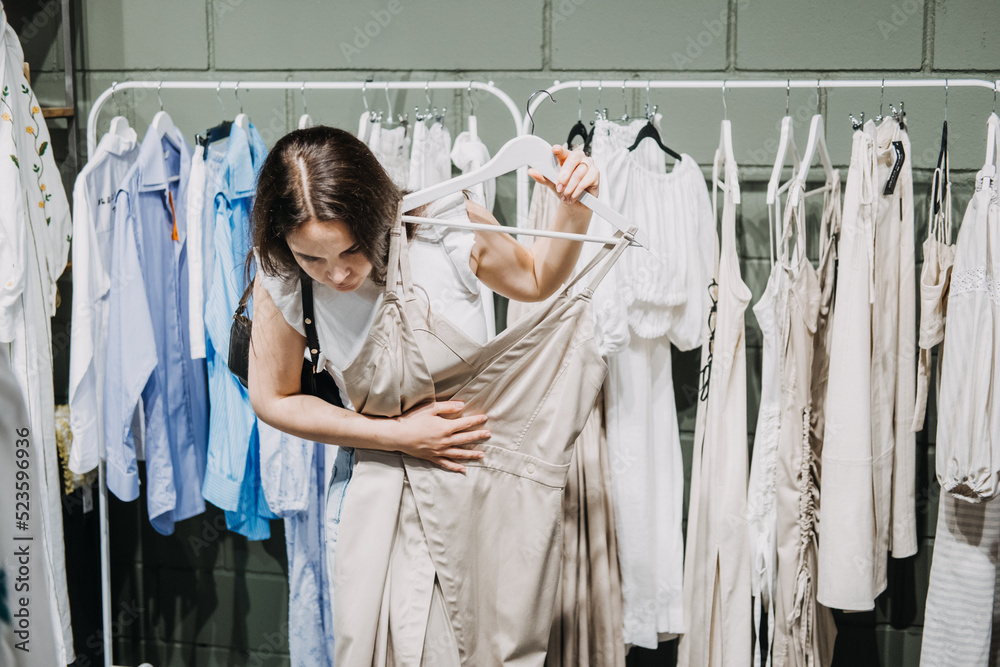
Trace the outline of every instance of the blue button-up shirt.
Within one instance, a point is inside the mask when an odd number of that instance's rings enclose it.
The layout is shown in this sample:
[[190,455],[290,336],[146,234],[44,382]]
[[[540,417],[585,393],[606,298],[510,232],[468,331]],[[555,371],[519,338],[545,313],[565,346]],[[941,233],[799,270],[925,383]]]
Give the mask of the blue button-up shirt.
[[208,405],[205,361],[191,359],[188,323],[185,201],[192,150],[176,127],[161,138],[151,126],[143,140],[136,162],[126,175],[117,195],[113,235],[105,393],[105,421],[108,489],[127,502],[138,497],[139,483],[131,424],[133,413],[141,396],[145,421],[144,442],[147,474],[147,505],[152,526],[162,535],[172,534],[175,522],[205,511],[201,493],[207,438]]
[[259,442],[256,417],[252,410],[247,391],[230,371],[227,364],[232,316],[244,291],[244,262],[251,246],[249,222],[256,185],[256,176],[267,153],[265,144],[252,124],[245,130],[234,123],[231,129],[224,161],[208,191],[214,193],[214,259],[213,274],[205,308],[206,344],[211,402],[207,466],[203,490],[204,498],[225,510],[229,528],[252,539],[267,539],[270,535],[268,519],[277,518],[269,509],[261,490]]

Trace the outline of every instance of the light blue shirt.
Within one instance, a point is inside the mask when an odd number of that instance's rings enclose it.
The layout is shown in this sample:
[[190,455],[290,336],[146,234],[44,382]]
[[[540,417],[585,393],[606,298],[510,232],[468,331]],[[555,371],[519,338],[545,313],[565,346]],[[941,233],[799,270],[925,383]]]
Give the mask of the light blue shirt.
[[165,536],[173,533],[175,522],[202,513],[205,507],[201,493],[207,439],[208,405],[205,361],[191,359],[189,338],[185,203],[192,150],[176,127],[161,138],[151,126],[142,142],[136,162],[128,172],[117,194],[113,232],[105,390],[105,421],[108,489],[127,502],[139,496],[139,480],[131,425],[133,413],[141,396],[143,407],[148,510],[152,527]]
[[270,535],[268,520],[277,517],[268,508],[260,485],[260,451],[256,417],[252,410],[247,391],[230,371],[227,363],[233,314],[244,291],[244,261],[250,249],[250,217],[256,185],[256,176],[267,153],[265,144],[252,123],[246,130],[232,124],[225,157],[215,179],[207,186],[215,212],[213,236],[214,255],[213,272],[205,308],[206,347],[211,405],[207,465],[203,489],[204,498],[226,511],[227,526],[251,539],[267,539]]

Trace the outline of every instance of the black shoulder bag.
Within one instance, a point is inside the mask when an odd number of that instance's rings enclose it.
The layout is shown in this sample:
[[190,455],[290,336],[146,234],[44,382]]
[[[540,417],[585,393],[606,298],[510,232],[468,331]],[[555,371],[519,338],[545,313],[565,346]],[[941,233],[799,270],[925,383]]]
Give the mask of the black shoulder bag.
[[[312,279],[300,270],[300,278],[304,327],[306,334],[309,358],[303,358],[301,374],[301,393],[316,396],[333,405],[343,407],[339,390],[332,376],[325,369],[317,371],[316,364],[320,349],[314,316],[312,285]],[[248,363],[252,321],[246,315],[246,305],[252,290],[252,283],[244,294],[233,317],[231,332],[228,365],[232,373],[247,387]]]

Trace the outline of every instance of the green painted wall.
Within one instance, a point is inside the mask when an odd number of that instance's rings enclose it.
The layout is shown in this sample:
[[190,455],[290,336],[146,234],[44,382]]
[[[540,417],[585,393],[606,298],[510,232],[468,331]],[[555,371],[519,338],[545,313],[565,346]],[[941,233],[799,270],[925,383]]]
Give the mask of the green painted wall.
[[[491,79],[521,106],[532,92],[559,79],[606,79],[600,102],[613,115],[642,112],[646,91],[614,88],[622,79],[673,78],[801,78],[1000,77],[1000,4],[994,0],[842,0],[706,0],[702,1],[486,0],[379,0],[360,2],[233,0],[74,0],[80,129],[95,97],[115,80],[362,80]],[[119,664],[190,665],[286,664],[287,640],[276,632],[287,615],[286,559],[279,521],[269,542],[251,543],[225,532],[219,511],[181,523],[174,538],[162,538],[149,529],[142,504],[113,504],[112,525],[116,607],[123,617],[115,655]],[[838,665],[916,665],[937,507],[933,465],[935,415],[932,407],[928,429],[918,436],[918,505],[921,542],[918,556],[891,564],[889,588],[872,613],[839,616]],[[743,184],[743,202],[737,225],[744,277],[758,298],[769,270],[767,220],[762,183],[768,177],[786,100],[783,91],[730,90],[726,97]],[[213,92],[163,91],[162,104],[189,136],[244,108],[269,144],[294,126],[304,104],[299,92],[242,92],[238,103],[231,89],[221,92],[225,112]],[[985,120],[994,103],[989,90],[951,89],[948,100],[955,222],[958,226],[983,157]],[[707,165],[716,147],[723,106],[719,91],[652,91],[652,100],[664,114],[665,142]],[[62,59],[57,0],[40,0],[7,7],[33,69],[37,93],[45,104],[62,104]],[[799,136],[804,137],[812,113],[824,112],[830,151],[845,177],[850,147],[848,112],[878,114],[879,90],[838,89],[829,91],[793,90],[788,103]],[[941,89],[888,90],[884,103],[905,100],[914,152],[918,244],[925,234],[929,169],[936,158],[945,97]],[[360,93],[308,92],[308,109],[316,121],[353,129],[364,106]],[[698,356],[675,353],[675,382],[686,464],[690,462]],[[536,134],[561,142],[577,114],[577,92],[567,90],[537,113]],[[490,97],[476,97],[481,135],[493,151],[514,134],[507,110]],[[754,433],[760,383],[760,333],[748,309],[749,431]],[[159,108],[155,91],[132,91],[119,95],[121,111],[141,130]],[[465,93],[436,92],[433,104],[446,107],[454,136],[470,108]],[[514,180],[508,177],[499,183],[497,214],[508,223],[514,220]],[[389,96],[396,113],[425,106],[423,91],[399,91]],[[636,665],[670,664],[670,645],[658,653],[635,651],[629,661]],[[63,161],[70,152],[61,120],[52,122],[53,130]],[[597,90],[582,91],[585,121],[598,103]],[[367,96],[373,109],[386,107],[385,94],[373,91]],[[105,131],[116,105],[107,105],[98,126]],[[84,132],[76,149],[85,158]]]

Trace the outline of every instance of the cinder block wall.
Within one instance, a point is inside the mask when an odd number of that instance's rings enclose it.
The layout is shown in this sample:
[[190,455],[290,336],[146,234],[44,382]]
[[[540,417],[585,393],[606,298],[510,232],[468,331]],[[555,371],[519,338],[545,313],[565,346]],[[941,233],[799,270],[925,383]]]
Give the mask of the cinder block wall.
[[[705,0],[701,2],[638,0],[511,0],[503,3],[472,0],[330,2],[243,0],[107,0],[85,3],[74,1],[81,164],[85,158],[84,123],[93,99],[116,80],[362,80],[491,79],[522,106],[531,93],[558,80],[605,79],[604,91],[582,91],[582,116],[586,122],[599,104],[613,116],[643,113],[645,90],[621,91],[622,79],[691,78],[1000,78],[1000,5],[994,0],[841,0]],[[216,510],[180,525],[174,538],[162,538],[149,529],[142,504],[115,505],[112,520],[116,609],[123,610],[115,662],[134,665],[146,658],[156,665],[285,664],[288,643],[278,631],[287,615],[286,559],[279,522],[270,541],[255,544],[226,533]],[[920,551],[916,557],[892,563],[889,590],[872,613],[839,616],[838,664],[916,665],[937,508],[934,463],[934,406],[926,430],[918,436]],[[758,299],[770,268],[763,182],[769,175],[786,100],[784,91],[730,90],[725,97],[745,194],[737,223],[743,274]],[[238,102],[231,88],[221,91],[162,91],[162,104],[189,137],[244,108],[269,144],[294,127],[304,104],[300,92],[241,91]],[[994,103],[991,91],[952,88],[948,98],[955,226],[959,224],[984,156],[985,121]],[[664,114],[664,141],[707,166],[717,144],[724,103],[719,91],[651,91],[650,100]],[[7,7],[33,69],[38,96],[45,104],[61,104],[63,86],[57,0],[40,0]],[[879,89],[796,90],[787,101],[801,143],[814,112],[824,113],[830,152],[846,178],[851,133],[847,113],[879,113]],[[929,174],[937,155],[945,103],[943,89],[887,89],[884,106],[905,100],[914,154],[918,245],[925,235]],[[494,151],[515,133],[508,112],[490,97],[435,91],[432,104],[445,107],[454,137],[474,102],[481,135]],[[305,100],[315,121],[354,129],[365,105],[359,92],[308,92]],[[698,356],[675,353],[675,378],[686,464],[690,464]],[[575,89],[540,107],[535,133],[561,143],[580,110]],[[160,106],[155,91],[129,91],[104,108],[98,127],[104,132],[113,114],[122,113],[142,132]],[[760,334],[751,310],[747,310],[750,433],[754,432],[760,382]],[[426,106],[423,91],[394,91],[388,96],[395,114]],[[513,223],[515,182],[506,177],[499,185],[497,216]],[[632,652],[634,665],[667,664],[670,649],[658,653]],[[377,110],[387,106],[383,91],[370,90],[367,103]]]

